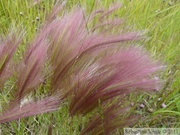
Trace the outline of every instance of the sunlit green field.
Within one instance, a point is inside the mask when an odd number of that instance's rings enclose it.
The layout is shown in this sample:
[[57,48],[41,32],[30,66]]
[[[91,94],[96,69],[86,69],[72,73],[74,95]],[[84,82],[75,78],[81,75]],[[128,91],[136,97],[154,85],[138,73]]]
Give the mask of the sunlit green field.
[[[162,74],[161,79],[164,80],[163,87],[161,90],[152,94],[139,94],[138,98],[130,95],[129,99],[135,101],[135,105],[137,105],[136,112],[142,116],[139,122],[133,127],[146,128],[150,127],[157,128],[176,128],[180,127],[180,1],[178,0],[104,0],[68,0],[64,10],[70,10],[77,5],[84,8],[88,15],[94,10],[104,7],[108,8],[114,2],[122,3],[122,7],[113,13],[114,16],[121,18],[124,22],[122,26],[128,26],[130,30],[128,31],[144,31],[146,39],[140,42],[151,54],[154,58],[160,60],[162,64],[166,66],[165,70]],[[19,47],[14,58],[14,60],[21,58],[27,44],[31,42],[33,38],[45,20],[46,17],[53,7],[56,0],[38,0],[41,2],[37,2],[26,0],[0,0],[0,34],[2,38],[8,35],[9,32],[24,31],[25,35],[22,43]],[[49,113],[22,119],[0,125],[0,134],[7,135],[11,134],[14,135],[42,135],[48,134],[59,135],[78,135],[83,128],[85,126],[89,116],[81,117],[82,116],[73,117],[69,117],[68,108],[67,104],[63,103],[59,109],[53,113]],[[3,89],[0,94],[0,104],[4,104],[8,102],[8,94],[10,93],[14,83],[12,78]],[[117,134],[122,134],[121,129],[117,129]],[[140,104],[144,104],[143,108],[139,107]],[[0,109],[2,112],[2,105],[0,105]],[[96,4],[95,1],[99,1]]]

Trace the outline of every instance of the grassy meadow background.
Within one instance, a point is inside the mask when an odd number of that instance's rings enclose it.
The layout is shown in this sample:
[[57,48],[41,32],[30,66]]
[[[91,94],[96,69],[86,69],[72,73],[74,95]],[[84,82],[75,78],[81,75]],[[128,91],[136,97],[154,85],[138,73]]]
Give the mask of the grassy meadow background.
[[[134,127],[146,128],[150,127],[159,128],[176,128],[180,127],[180,1],[178,0],[106,0],[68,0],[65,9],[70,10],[76,5],[82,6],[86,10],[87,14],[96,9],[103,7],[108,8],[114,2],[118,2],[122,4],[122,7],[113,13],[114,16],[121,18],[125,21],[122,25],[128,25],[130,29],[137,31],[145,30],[146,40],[140,43],[150,52],[153,57],[161,61],[166,67],[166,68],[161,77],[164,81],[164,87],[159,91],[151,95],[149,94],[141,94],[136,97],[132,95],[128,99],[134,101],[137,106],[136,113],[140,114],[142,117],[140,121]],[[36,33],[43,23],[47,15],[53,7],[55,0],[41,0],[40,2],[36,2],[28,0],[0,0],[0,34],[2,38],[12,31],[23,31],[26,33],[22,43],[19,47],[14,58],[14,60],[21,58],[27,44],[31,42]],[[15,121],[0,125],[0,134],[7,135],[11,134],[14,135],[30,135],[28,134],[37,135],[43,134],[72,135],[78,135],[87,122],[88,116],[84,117],[79,116],[71,118],[68,113],[68,107],[65,103],[55,112],[36,116]],[[8,94],[10,93],[13,86],[13,78],[4,87],[0,94],[0,111],[2,111],[2,105],[8,102]],[[145,104],[144,108],[137,107],[141,104]],[[122,134],[121,129],[116,134]],[[98,1],[96,5],[94,1]],[[163,103],[164,109],[162,106]]]

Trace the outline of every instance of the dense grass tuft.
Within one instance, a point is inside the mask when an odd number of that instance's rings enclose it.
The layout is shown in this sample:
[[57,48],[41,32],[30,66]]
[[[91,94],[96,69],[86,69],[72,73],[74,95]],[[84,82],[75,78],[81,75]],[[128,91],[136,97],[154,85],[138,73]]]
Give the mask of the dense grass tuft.
[[[122,0],[120,4],[115,4],[110,0],[97,1],[95,0],[67,0],[66,6],[53,8],[55,4],[55,0],[44,0],[27,2],[23,0],[5,1],[0,1],[0,25],[1,27],[0,34],[4,40],[12,30],[18,35],[20,29],[27,33],[24,35],[15,36],[16,41],[14,46],[8,42],[3,42],[13,48],[7,51],[3,44],[0,50],[1,61],[0,66],[0,74],[6,78],[0,78],[1,90],[0,98],[1,104],[1,110],[8,109],[6,104],[10,101],[17,103],[21,102],[20,106],[24,106],[22,112],[19,112],[19,106],[12,108],[4,119],[8,121],[8,116],[13,116],[12,120],[54,110],[57,110],[56,112],[21,119],[0,125],[2,134],[45,134],[49,133],[56,134],[83,134],[90,131],[93,134],[104,133],[108,133],[117,127],[121,130],[125,125],[131,125],[138,117],[140,121],[133,127],[164,127],[175,128],[180,126],[180,88],[180,81],[179,77],[180,73],[180,60],[179,62],[180,48],[179,38],[180,32],[180,4],[178,1],[150,0],[141,1],[137,0],[130,1]],[[112,78],[112,82],[102,77],[93,80],[97,85],[88,83],[88,80],[84,81],[81,86],[73,87],[69,87],[76,84],[92,69],[94,69],[92,64],[95,60],[107,66],[117,62],[115,58],[121,59],[123,57],[116,54],[106,58],[105,56],[111,55],[118,48],[101,48],[97,50],[93,48],[89,49],[90,45],[111,43],[130,40],[138,39],[139,33],[128,33],[133,30],[146,31],[144,40],[132,42],[137,46],[142,46],[147,49],[154,58],[158,59],[167,66],[164,73],[154,77],[154,80],[165,80],[163,88],[159,89],[155,89],[155,94],[140,94],[134,93],[127,96],[124,99],[126,107],[121,104],[122,99],[115,99],[111,101],[105,101],[109,98],[122,93],[117,93],[110,96],[108,90],[122,87],[122,81],[120,86],[112,87],[110,84],[106,92],[97,94],[96,91],[104,88],[103,85],[106,81],[113,83],[113,81],[121,81],[110,71],[102,74]],[[147,62],[135,47],[132,52],[128,52],[128,48],[125,49],[119,48],[119,52],[127,50],[127,52],[123,58],[132,59],[140,58]],[[134,114],[138,114],[142,117],[127,116],[126,123],[117,112],[128,112]],[[63,51],[63,55],[58,53],[59,43],[66,44],[71,44],[78,43],[79,46],[72,46],[68,49],[60,46]],[[69,13],[67,19],[65,15],[77,5],[84,9],[80,11],[74,10],[76,15]],[[83,74],[72,74],[77,67],[87,63],[87,66],[78,69]],[[56,21],[51,22],[59,11],[60,18],[58,22],[63,25],[57,25]],[[77,31],[74,40],[66,30]],[[53,93],[57,92],[58,88],[61,92],[60,98],[54,98]],[[72,39],[61,42],[56,34],[61,35],[60,39],[65,37]],[[8,64],[10,62],[20,63],[15,67]],[[143,89],[152,87],[151,82],[148,85],[144,85]],[[68,88],[69,91],[64,91],[64,89],[60,89],[62,86]],[[79,88],[80,94],[76,94],[77,90],[71,88]],[[149,63],[140,63],[143,67],[148,65]],[[118,32],[123,33],[124,36],[117,36]],[[74,114],[87,114],[84,117]],[[9,66],[11,71],[18,71],[9,74]],[[68,98],[63,102],[58,99],[63,99]],[[17,111],[17,116],[11,114]],[[117,130],[115,133],[119,134],[122,132]],[[92,37],[88,37],[89,33],[92,33]],[[124,42],[121,44],[125,46],[128,44]],[[79,77],[78,82],[73,79]],[[73,59],[76,55],[79,60]],[[48,40],[44,40],[48,34]],[[5,41],[11,41],[11,35],[10,38]],[[89,50],[81,54],[85,49]],[[18,75],[19,70],[23,72]],[[60,33],[63,27],[63,34]],[[45,97],[51,95],[49,99]],[[32,104],[27,104],[30,100]],[[89,110],[94,110],[89,114]],[[70,77],[63,78],[65,75]],[[62,79],[65,80],[61,85]],[[69,81],[71,85],[66,84]],[[58,111],[59,103],[61,105]],[[100,56],[96,57],[100,52]],[[80,95],[88,95],[83,97]],[[99,98],[104,96],[104,99]],[[109,119],[112,119],[108,124]],[[68,26],[75,26],[69,28]],[[102,122],[106,123],[104,126]],[[11,56],[15,53],[14,57]],[[64,58],[63,64],[61,63]],[[3,80],[10,79],[7,81]]]

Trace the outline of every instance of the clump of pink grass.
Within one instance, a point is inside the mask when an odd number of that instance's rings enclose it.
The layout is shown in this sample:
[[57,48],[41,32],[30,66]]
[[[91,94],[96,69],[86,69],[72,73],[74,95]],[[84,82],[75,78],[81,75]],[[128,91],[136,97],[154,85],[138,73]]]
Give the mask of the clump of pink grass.
[[[106,11],[96,12],[86,18],[84,17],[85,12],[79,8],[75,8],[68,13],[66,12],[56,19],[56,17],[59,11],[62,11],[64,4],[61,6],[56,5],[37,35],[25,52],[24,56],[17,69],[17,79],[15,95],[13,100],[9,102],[9,106],[0,117],[0,123],[8,122],[14,120],[39,114],[53,111],[57,109],[62,101],[69,100],[69,111],[71,116],[78,115],[85,115],[97,109],[101,106],[102,110],[102,114],[97,114],[87,125],[80,134],[90,133],[95,134],[109,134],[117,128],[131,125],[136,122],[136,117],[130,115],[126,116],[130,107],[123,107],[124,100],[127,95],[133,92],[141,92],[139,91],[150,92],[157,88],[160,88],[161,82],[153,77],[156,73],[162,69],[159,63],[151,58],[149,54],[142,47],[130,45],[127,44],[133,44],[133,41],[139,41],[142,37],[142,32],[132,32],[122,33],[118,30],[116,34],[112,34],[111,30],[120,25],[122,21],[114,19],[108,20],[108,16],[119,7],[115,6]],[[49,94],[40,100],[34,101],[30,101],[25,104],[21,104],[22,100],[29,94],[37,90],[37,87],[41,84],[42,86],[46,79],[50,79],[51,85],[49,90]],[[17,45],[12,43],[8,43],[0,48],[0,59],[5,59],[3,64],[6,66],[8,62],[15,50]],[[99,14],[99,21],[97,25],[87,28],[88,24],[93,20],[97,13]],[[5,70],[2,65],[0,71],[0,76],[5,77],[1,80],[5,81],[6,75],[2,74]],[[49,71],[48,73],[42,72],[46,64]],[[13,50],[5,48],[9,45],[13,46]],[[8,53],[3,55],[3,48]]]

